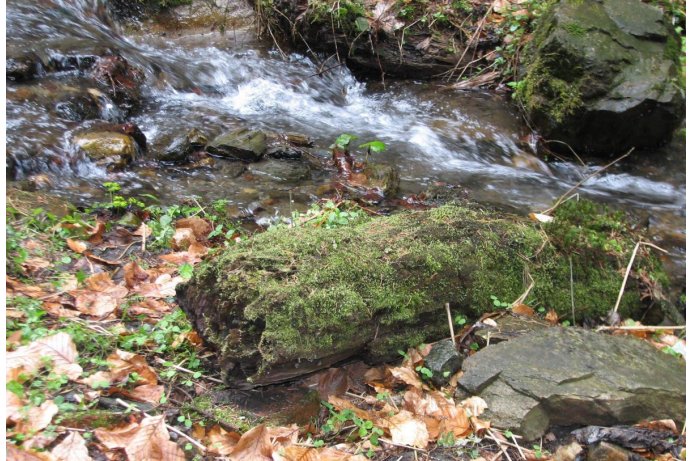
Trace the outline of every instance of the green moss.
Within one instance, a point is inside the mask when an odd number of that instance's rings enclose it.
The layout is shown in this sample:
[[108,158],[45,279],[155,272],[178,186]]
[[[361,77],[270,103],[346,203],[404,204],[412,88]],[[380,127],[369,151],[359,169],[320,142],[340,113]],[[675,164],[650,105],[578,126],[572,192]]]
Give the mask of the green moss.
[[[275,364],[294,364],[293,370],[308,361],[318,361],[335,353],[368,349],[371,356],[388,357],[397,350],[442,337],[447,331],[444,304],[451,303],[454,313],[474,317],[494,308],[490,296],[511,302],[525,291],[530,274],[535,283],[530,299],[533,304],[554,308],[559,315],[571,317],[570,276],[572,263],[577,318],[604,316],[615,302],[621,280],[621,270],[635,241],[620,216],[590,202],[566,202],[557,210],[555,222],[546,228],[548,236],[533,224],[470,207],[446,206],[424,212],[403,214],[366,221],[345,228],[285,228],[267,232],[226,251],[222,256],[197,268],[192,284],[203,299],[214,299],[204,313],[205,337],[220,347],[222,361],[256,361],[258,368],[241,371],[249,375],[270,371]],[[619,310],[625,316],[641,308],[636,288],[626,295]],[[655,269],[642,257],[635,270],[655,273]]]
[[523,104],[530,113],[541,112],[546,114],[557,123],[563,122],[566,118],[576,113],[583,105],[580,93],[580,86],[577,81],[566,81],[551,75],[544,63],[542,58],[537,58],[529,66],[525,77],[517,88],[516,96]]
[[586,35],[587,31],[588,30],[581,25],[582,24],[574,23],[568,23],[563,26],[566,31],[571,34],[575,36],[582,37]]
[[245,411],[234,405],[228,404],[221,404],[214,402],[210,396],[203,395],[196,398],[190,403],[183,406],[183,411],[192,411],[196,412],[201,416],[207,418],[211,417],[216,422],[220,422],[237,429],[239,432],[243,433],[263,422],[263,420],[250,412]]

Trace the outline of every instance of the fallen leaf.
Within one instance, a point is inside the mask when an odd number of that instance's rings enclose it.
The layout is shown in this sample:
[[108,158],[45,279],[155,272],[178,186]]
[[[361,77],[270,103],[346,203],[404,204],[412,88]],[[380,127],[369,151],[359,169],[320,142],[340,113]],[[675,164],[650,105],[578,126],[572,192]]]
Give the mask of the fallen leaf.
[[164,386],[160,385],[147,384],[145,385],[138,386],[128,392],[129,398],[143,402],[149,402],[147,403],[157,404],[161,403],[161,399],[163,396],[165,391]]
[[547,215],[539,213],[530,213],[529,216],[530,219],[536,222],[545,223],[549,223],[553,221],[554,217]]
[[70,293],[75,297],[75,308],[80,312],[87,315],[101,318],[107,316],[116,310],[119,305],[120,299],[111,296],[107,294],[86,290],[75,290]]
[[186,342],[196,347],[200,347],[203,343],[202,339],[196,331],[188,331],[190,332],[180,333],[172,343],[171,346],[174,349]]
[[158,383],[158,378],[153,368],[149,366],[144,357],[140,355],[120,350],[116,350],[115,352],[109,355],[106,361],[111,373],[113,382],[119,382],[128,378],[132,373],[136,373],[138,377],[134,384],[139,385],[154,385]]
[[474,396],[464,400],[459,404],[467,410],[470,416],[478,417],[489,407],[483,398],[477,396]]
[[242,436],[231,452],[229,457],[231,461],[272,461],[272,447],[268,432],[265,425],[261,424],[247,432]]
[[559,323],[559,317],[555,310],[551,308],[545,316],[545,320],[550,323],[550,324],[555,325]]
[[88,245],[84,242],[79,240],[75,240],[68,238],[67,237],[66,242],[69,248],[76,253],[81,254],[85,252],[88,248]]
[[342,395],[349,389],[350,385],[348,374],[346,370],[342,368],[330,368],[320,374],[316,389],[322,399],[326,399],[331,395],[335,395],[337,396]]
[[157,298],[162,298],[173,297],[176,295],[175,288],[178,284],[185,280],[179,276],[173,277],[169,274],[163,274],[156,278],[154,282],[141,283],[135,290],[136,293],[144,297]]
[[78,353],[75,345],[68,333],[62,332],[39,339],[14,351],[7,353],[6,358],[7,381],[15,380],[20,373],[31,375],[37,371],[45,365],[44,358],[49,358],[53,364],[53,372],[59,375],[64,374],[74,381],[81,375],[82,369],[77,362]]
[[145,417],[139,424],[135,423],[115,428],[99,428],[94,431],[97,438],[107,447],[111,449],[123,447],[130,461],[185,461],[184,453],[175,443],[170,441],[168,431],[165,425],[165,416]]
[[44,429],[51,423],[52,419],[59,411],[57,405],[51,400],[46,400],[38,407],[34,407],[30,408],[25,416],[17,421],[17,424],[15,428],[16,432],[25,434],[38,432]]
[[205,239],[212,230],[211,224],[207,221],[199,217],[189,217],[180,219],[175,222],[175,228],[187,228],[191,229],[196,240],[201,240]]
[[152,232],[150,228],[144,223],[142,223],[138,229],[131,233],[133,234],[133,235],[145,237],[146,238],[150,236]]
[[635,425],[634,427],[644,428],[662,432],[669,431],[676,435],[679,433],[676,424],[673,420],[669,419],[662,420],[648,421]]
[[99,371],[81,380],[80,382],[89,386],[93,388],[96,387],[105,387],[111,385],[115,380],[113,374],[109,372],[103,371]]
[[124,278],[126,287],[131,289],[135,287],[140,283],[145,282],[149,280],[149,274],[145,271],[139,267],[135,261],[131,261],[124,266],[123,267]]
[[517,305],[512,307],[511,311],[515,314],[529,317],[533,317],[535,314],[534,310],[530,307],[524,304],[519,304]]
[[349,401],[332,395],[328,397],[328,402],[334,406],[336,410],[340,411],[346,409],[350,410],[358,417],[365,420],[377,420],[377,415],[369,412],[365,410],[359,408]]
[[289,446],[298,442],[300,430],[297,425],[294,424],[290,426],[281,426],[267,427],[269,438],[274,448]]
[[277,458],[287,461],[366,461],[369,459],[362,455],[353,455],[349,453],[332,448],[316,448],[293,445],[286,448],[280,458]]
[[88,242],[92,244],[97,244],[101,243],[103,239],[102,236],[106,229],[105,223],[101,221],[97,221],[95,226],[88,232]]
[[6,392],[6,410],[5,408],[6,421],[17,422],[22,416],[22,410],[26,403],[19,396],[8,390]]
[[206,439],[208,442],[208,449],[212,452],[224,456],[230,455],[242,436],[238,433],[234,432],[229,432],[217,425],[215,425],[207,432]]
[[418,389],[423,389],[423,384],[419,376],[416,372],[409,368],[405,367],[395,367],[390,369],[391,374],[397,379],[405,383]]
[[425,423],[415,418],[413,414],[406,410],[402,410],[397,414],[387,419],[386,418],[387,426],[391,434],[392,441],[397,444],[401,444],[418,448],[425,448],[429,442],[429,434]]
[[117,266],[121,265],[121,261],[119,260],[109,260],[96,255],[89,251],[85,251],[83,254],[88,258],[98,263],[106,265]]
[[92,460],[88,453],[86,442],[78,432],[70,432],[69,434],[61,443],[54,447],[51,453],[58,461],[88,461]]
[[188,228],[177,228],[171,240],[173,248],[176,250],[184,250],[188,248],[192,243],[196,241],[194,233],[192,229]]
[[37,452],[30,450],[24,450],[9,442],[6,442],[6,459],[9,461],[54,461],[55,459],[50,453],[46,452]]

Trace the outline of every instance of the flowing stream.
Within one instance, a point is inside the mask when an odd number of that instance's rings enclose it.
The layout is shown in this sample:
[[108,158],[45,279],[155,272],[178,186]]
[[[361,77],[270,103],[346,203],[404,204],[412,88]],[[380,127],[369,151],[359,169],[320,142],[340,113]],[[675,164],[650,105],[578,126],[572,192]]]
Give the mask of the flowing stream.
[[[113,20],[100,2],[87,0],[7,0],[7,51],[9,57],[32,50],[48,61],[78,63],[23,84],[7,81],[7,142],[8,176],[18,181],[41,172],[50,179],[49,191],[83,204],[103,197],[102,182],[118,181],[127,195],[153,194],[166,203],[190,196],[207,200],[226,199],[240,208],[261,202],[265,219],[305,206],[320,196],[320,187],[332,180],[332,173],[271,160],[249,165],[248,172],[239,176],[231,162],[218,161],[215,168],[190,170],[155,163],[155,154],[191,128],[201,129],[209,139],[236,126],[306,134],[315,139],[316,154],[328,158],[328,147],[340,133],[353,133],[363,142],[376,139],[387,143],[387,152],[376,154],[376,160],[396,165],[401,174],[401,196],[419,193],[436,181],[465,187],[475,201],[525,212],[545,209],[570,187],[606,163],[544,162],[534,157],[524,141],[528,131],[504,94],[443,90],[438,83],[360,81],[342,66],[320,74],[320,64],[302,54],[278,51],[272,44],[257,39],[248,23],[252,10],[236,5],[234,15],[246,19],[224,33],[206,31],[179,34],[150,27],[149,32],[127,31]],[[77,69],[79,63],[113,50],[144,71],[146,80],[141,111],[129,119],[144,131],[149,147],[147,155],[123,172],[109,173],[78,155],[69,140],[84,123],[68,120],[58,108],[61,94],[85,93],[94,84]],[[679,278],[685,273],[685,165],[684,142],[678,140],[655,152],[638,153],[582,185],[579,194],[615,205],[648,220],[658,244],[670,249]],[[118,111],[105,115],[118,120]],[[289,195],[298,203],[291,206]]]

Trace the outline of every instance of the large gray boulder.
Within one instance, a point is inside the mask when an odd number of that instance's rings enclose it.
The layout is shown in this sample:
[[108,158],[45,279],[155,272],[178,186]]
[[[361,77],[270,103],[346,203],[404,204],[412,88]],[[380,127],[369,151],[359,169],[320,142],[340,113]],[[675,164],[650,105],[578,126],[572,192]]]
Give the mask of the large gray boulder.
[[[635,147],[639,149],[655,147],[668,140],[674,130],[684,118],[684,98],[679,75],[678,59],[681,53],[679,39],[659,8],[636,0],[561,0],[543,18],[534,35],[533,41],[523,59],[525,70],[517,89],[518,99],[526,109],[530,119],[545,139],[555,139],[568,143],[575,151],[601,155],[614,154]],[[566,148],[561,145],[553,144],[554,149]]]
[[459,386],[466,391],[485,399],[489,407],[489,418],[495,427],[510,429],[531,440],[542,436],[550,426],[601,425],[635,423],[648,418],[671,418],[682,423],[685,417],[685,361],[658,351],[643,341],[627,337],[600,334],[581,329],[554,327],[486,348],[465,360]]

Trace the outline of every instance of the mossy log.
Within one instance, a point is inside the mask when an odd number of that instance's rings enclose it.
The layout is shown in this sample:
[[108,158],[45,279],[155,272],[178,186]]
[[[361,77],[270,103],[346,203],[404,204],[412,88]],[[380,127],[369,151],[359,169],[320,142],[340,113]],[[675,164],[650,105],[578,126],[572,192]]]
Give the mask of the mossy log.
[[[288,380],[358,354],[374,362],[395,358],[399,350],[449,335],[444,303],[450,303],[454,313],[474,317],[494,308],[491,296],[510,302],[522,295],[532,278],[535,283],[526,302],[537,307],[551,308],[567,319],[572,319],[571,291],[573,287],[576,318],[604,316],[615,304],[628,258],[636,240],[613,215],[603,214],[598,206],[572,203],[563,204],[554,223],[544,228],[527,220],[469,206],[449,205],[427,211],[405,213],[367,220],[347,227],[331,229],[309,227],[275,228],[239,244],[197,267],[193,279],[178,287],[177,300],[207,343],[217,349],[220,366],[229,385],[255,386]],[[625,317],[643,308],[641,301],[642,280],[663,280],[657,261],[645,250],[639,254],[619,311]]]

